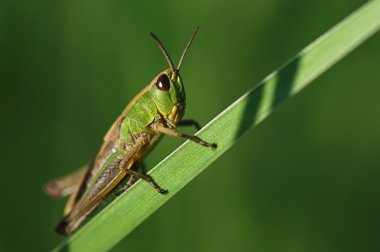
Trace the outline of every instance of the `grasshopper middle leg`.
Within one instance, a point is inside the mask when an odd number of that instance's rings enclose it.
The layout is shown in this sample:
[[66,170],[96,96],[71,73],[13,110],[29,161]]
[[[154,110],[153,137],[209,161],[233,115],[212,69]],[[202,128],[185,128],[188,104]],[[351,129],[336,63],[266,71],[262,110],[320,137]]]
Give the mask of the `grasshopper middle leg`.
[[130,177],[125,186],[124,186],[117,191],[118,195],[119,194],[124,191],[131,187],[136,181],[139,178],[149,183],[155,190],[161,194],[166,194],[167,192],[167,190],[161,188],[150,176],[145,173],[145,165],[141,162],[140,162],[136,164],[141,172],[133,170],[134,167],[131,168],[126,170],[127,174],[130,174]]

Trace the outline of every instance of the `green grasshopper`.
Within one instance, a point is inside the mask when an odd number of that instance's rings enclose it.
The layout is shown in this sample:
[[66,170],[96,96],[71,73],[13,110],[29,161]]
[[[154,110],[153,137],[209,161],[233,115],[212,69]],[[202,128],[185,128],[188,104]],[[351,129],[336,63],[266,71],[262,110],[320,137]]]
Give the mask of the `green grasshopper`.
[[45,192],[51,197],[63,197],[71,194],[64,211],[64,217],[56,227],[56,231],[61,234],[68,235],[75,231],[85,219],[103,200],[109,193],[114,191],[124,178],[128,181],[116,190],[118,194],[130,187],[138,178],[147,182],[162,195],[168,192],[163,189],[149,176],[143,170],[143,160],[147,153],[152,150],[163,134],[175,137],[185,138],[206,147],[216,148],[216,144],[207,142],[195,136],[183,134],[176,130],[176,126],[195,126],[199,131],[200,125],[195,120],[182,120],[185,110],[186,100],[184,87],[179,71],[182,63],[199,28],[198,26],[193,33],[184,50],[176,68],[160,40],[155,34],[149,33],[157,43],[169,64],[169,68],[160,73],[137,95],[130,102],[105,135],[103,144],[92,162],[87,166],[76,172],[49,182],[45,188]]

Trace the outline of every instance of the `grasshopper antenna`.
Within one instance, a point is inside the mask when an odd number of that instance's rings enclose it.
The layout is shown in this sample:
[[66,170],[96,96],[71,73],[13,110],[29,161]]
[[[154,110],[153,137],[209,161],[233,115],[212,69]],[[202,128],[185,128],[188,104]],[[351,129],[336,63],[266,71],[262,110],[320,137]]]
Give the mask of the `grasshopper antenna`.
[[163,45],[162,43],[156,35],[152,32],[149,33],[157,43],[165,57],[170,67],[173,72],[172,80],[173,79],[175,79],[177,74],[177,71],[175,67],[174,66],[173,62],[170,57]]
[[194,31],[185,48],[182,54],[178,64],[177,70],[179,71],[180,68],[182,64],[183,60],[185,57],[187,53],[189,48],[193,41],[199,29],[199,26],[197,26]]

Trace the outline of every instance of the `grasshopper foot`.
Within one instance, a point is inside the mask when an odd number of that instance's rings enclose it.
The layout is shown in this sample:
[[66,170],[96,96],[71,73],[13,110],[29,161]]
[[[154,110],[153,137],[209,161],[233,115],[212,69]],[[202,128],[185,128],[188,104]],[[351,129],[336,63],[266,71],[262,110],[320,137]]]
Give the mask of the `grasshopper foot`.
[[161,195],[165,195],[169,193],[169,191],[165,189],[159,188],[157,190]]

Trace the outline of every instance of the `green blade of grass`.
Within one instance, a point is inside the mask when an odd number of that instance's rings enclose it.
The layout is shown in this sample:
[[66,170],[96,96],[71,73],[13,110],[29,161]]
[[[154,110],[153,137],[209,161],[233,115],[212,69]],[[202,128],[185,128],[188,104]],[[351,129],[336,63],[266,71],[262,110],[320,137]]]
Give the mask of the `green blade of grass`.
[[161,196],[146,183],[139,181],[127,192],[117,198],[73,235],[61,243],[55,250],[60,251],[103,251],[111,248],[173,196],[217,158],[233,145],[241,136],[268,116],[278,104],[294,95],[306,86],[313,80],[341,59],[369,37],[380,29],[380,1],[370,1],[308,46],[287,63],[271,74],[261,82],[237,100],[209,123],[199,134],[203,139],[215,141],[218,145],[217,150],[211,150],[189,142],[183,144],[155,167],[150,174],[158,183],[169,190],[169,195]]

